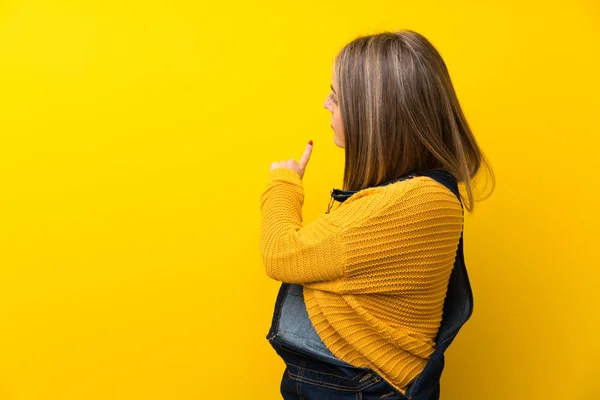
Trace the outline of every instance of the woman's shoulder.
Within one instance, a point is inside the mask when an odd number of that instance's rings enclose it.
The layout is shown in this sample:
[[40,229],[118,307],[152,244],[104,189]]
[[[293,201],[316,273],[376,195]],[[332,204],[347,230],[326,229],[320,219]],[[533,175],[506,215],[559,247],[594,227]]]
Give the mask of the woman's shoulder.
[[[400,194],[400,198],[404,194],[412,196],[422,197],[433,200],[443,200],[449,198],[454,199],[456,204],[460,206],[460,202],[454,193],[447,187],[433,178],[428,176],[417,176],[405,181],[397,182],[398,186],[392,187],[397,184],[395,183],[390,186]],[[408,183],[405,185],[400,185],[405,182]]]
[[351,204],[355,202],[366,203],[372,203],[375,205],[398,203],[404,202],[410,198],[418,197],[433,201],[438,200],[445,200],[448,198],[455,198],[455,203],[460,206],[460,202],[451,190],[441,183],[434,179],[428,176],[417,176],[391,183],[384,186],[377,186],[364,189],[351,196],[344,204]]
[[362,223],[368,220],[383,216],[385,218],[398,216],[400,218],[429,218],[433,216],[457,216],[462,215],[461,203],[453,192],[444,185],[429,176],[417,176],[386,185],[367,188],[355,194],[339,206],[335,213],[340,225],[353,225]]
[[392,199],[388,206],[391,209],[395,208],[407,212],[430,211],[430,213],[437,213],[441,214],[445,213],[458,214],[462,214],[462,209],[461,202],[453,192],[443,184],[428,176],[418,176],[407,180],[390,185],[393,192]]

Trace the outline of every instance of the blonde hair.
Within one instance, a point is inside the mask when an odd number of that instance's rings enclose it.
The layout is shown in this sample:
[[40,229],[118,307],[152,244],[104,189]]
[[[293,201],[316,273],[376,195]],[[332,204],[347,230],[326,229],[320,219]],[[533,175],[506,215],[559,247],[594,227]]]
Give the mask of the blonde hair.
[[345,138],[344,143],[345,153],[344,190],[360,190],[414,172],[418,173],[434,169],[443,169],[452,174],[459,183],[464,184],[468,199],[465,209],[473,211],[474,201],[471,181],[484,164],[492,179],[492,192],[495,185],[495,178],[489,163],[480,149],[462,111],[444,61],[433,45],[423,36],[413,31],[405,30],[358,37],[343,47],[335,59],[334,65],[338,99]]

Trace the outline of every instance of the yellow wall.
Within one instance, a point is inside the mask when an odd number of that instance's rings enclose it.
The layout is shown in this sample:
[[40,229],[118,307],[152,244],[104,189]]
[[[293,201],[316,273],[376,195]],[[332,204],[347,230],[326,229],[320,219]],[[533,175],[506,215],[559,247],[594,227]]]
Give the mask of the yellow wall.
[[314,151],[305,176],[305,221],[313,220],[326,209],[330,189],[341,185],[344,151],[334,146],[328,112],[321,106],[329,90],[331,63],[337,51],[356,35],[411,27],[429,37],[445,58],[469,121],[497,173],[498,190],[466,219],[466,256],[475,295],[475,312],[447,354],[447,366],[442,380],[444,400],[545,399],[549,398],[598,399],[600,306],[599,289],[597,170],[600,98],[600,4],[596,1],[434,1],[256,2],[140,1],[92,0],[84,1],[1,0],[0,17],[0,400],[61,399],[278,399],[283,363],[265,340],[279,283],[266,278],[258,251],[259,201],[271,162],[300,156],[308,139],[314,140]]

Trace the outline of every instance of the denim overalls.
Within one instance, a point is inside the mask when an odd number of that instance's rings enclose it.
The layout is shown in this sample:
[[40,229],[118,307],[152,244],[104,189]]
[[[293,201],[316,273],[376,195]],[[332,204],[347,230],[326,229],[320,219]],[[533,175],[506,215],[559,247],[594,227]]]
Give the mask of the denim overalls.
[[[372,369],[356,367],[334,356],[327,348],[314,329],[306,311],[303,295],[303,286],[296,284],[282,283],[276,301],[270,330],[266,337],[277,353],[286,363],[280,390],[284,399],[312,400],[319,399],[341,400],[346,399],[384,399],[438,400],[440,395],[440,380],[444,364],[444,352],[454,339],[460,329],[471,316],[473,309],[473,296],[465,265],[463,249],[463,233],[461,232],[455,263],[451,274],[444,304],[442,320],[436,339],[436,346],[424,369],[409,385],[405,395],[401,393]],[[426,172],[410,174],[377,186],[381,186],[418,176],[428,176],[442,184],[454,193],[460,201],[457,182],[449,172],[440,169]],[[342,202],[356,192],[333,189],[332,198]]]

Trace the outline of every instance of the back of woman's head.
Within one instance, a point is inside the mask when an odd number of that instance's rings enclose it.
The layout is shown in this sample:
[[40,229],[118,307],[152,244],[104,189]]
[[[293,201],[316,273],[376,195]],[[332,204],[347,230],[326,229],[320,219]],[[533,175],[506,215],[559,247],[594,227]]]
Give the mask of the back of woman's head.
[[473,199],[472,180],[484,164],[488,168],[494,187],[494,175],[482,152],[479,148],[462,111],[444,61],[433,45],[420,34],[407,30],[395,32],[385,32],[356,38],[342,49],[335,59],[334,75],[344,134],[345,161],[344,190],[360,190],[414,172],[421,172],[433,169],[443,169],[449,172],[465,187],[468,199],[465,209],[473,211]]

